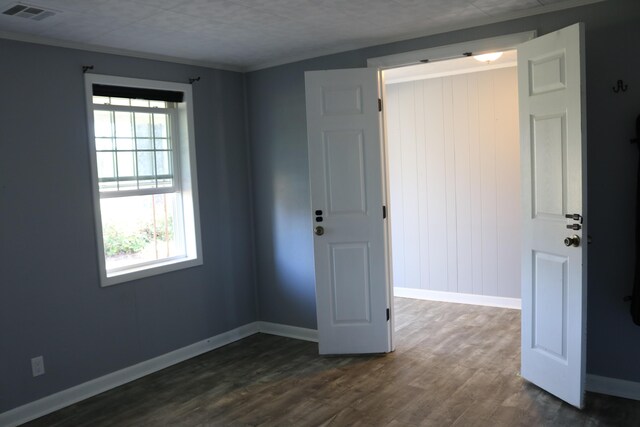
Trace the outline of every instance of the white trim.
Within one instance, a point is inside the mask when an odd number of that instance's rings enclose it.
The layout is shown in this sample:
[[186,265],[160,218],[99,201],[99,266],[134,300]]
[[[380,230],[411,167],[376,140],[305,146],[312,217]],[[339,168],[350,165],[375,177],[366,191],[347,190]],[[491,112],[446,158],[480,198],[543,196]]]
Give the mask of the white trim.
[[521,300],[517,298],[511,298],[494,296],[478,295],[430,290],[398,287],[394,287],[394,296],[399,297],[446,302],[467,304],[497,307],[515,309],[521,309]]
[[274,335],[314,342],[318,342],[318,334],[317,330],[298,327],[287,325],[268,322],[261,321],[257,322],[259,332]]
[[[84,75],[85,81],[85,92],[91,167],[94,210],[99,272],[101,286],[105,287],[156,275],[202,265],[203,261],[200,224],[195,145],[192,85],[184,83],[170,82],[88,73]],[[93,106],[93,87],[96,83],[110,85],[178,91],[184,94],[183,102],[178,103],[176,113],[172,113],[173,122],[177,129],[173,134],[174,143],[177,148],[173,153],[175,177],[175,186],[179,188],[176,192],[180,215],[177,215],[176,222],[183,231],[185,254],[179,257],[167,258],[151,262],[137,264],[117,271],[107,271],[105,260],[101,214],[101,198],[98,181],[93,116],[94,107],[100,110],[111,108],[101,105]],[[121,196],[133,195],[131,191]],[[176,116],[180,117],[176,124]]]
[[243,68],[243,72],[250,72],[328,55],[336,54],[380,45],[414,39],[492,24],[554,12],[567,9],[589,5],[605,1],[606,0],[570,0],[559,3],[551,4],[526,10],[518,11],[498,16],[481,18],[473,20],[468,20],[460,24],[440,26],[427,31],[423,31],[415,33],[389,37],[385,37],[363,42],[345,43],[339,47],[323,49],[315,49],[306,50],[304,54],[292,55],[278,60],[268,61],[255,65],[249,65]]
[[492,70],[515,67],[517,66],[517,62],[507,62],[505,63],[480,65],[476,67],[432,73],[417,74],[410,76],[394,78],[389,79],[385,77],[385,84],[387,85],[407,82],[419,80],[425,80],[437,78],[481,72]]
[[247,337],[259,332],[259,322],[253,322],[234,329],[143,362],[108,374],[10,410],[0,414],[0,425],[7,427],[16,426],[109,390],[199,355]]
[[0,31],[0,39],[5,39],[17,41],[51,46],[79,50],[124,56],[143,59],[203,67],[212,69],[239,72],[244,72],[243,67],[234,65],[197,60],[193,60],[171,56],[142,52],[119,48],[115,48],[78,42],[65,41],[51,38],[28,34]]
[[615,378],[607,377],[591,374],[587,374],[586,379],[586,387],[587,391],[614,396],[636,400],[640,400],[640,382],[634,382]]
[[[30,421],[55,411],[143,377],[168,367],[258,333],[264,333],[308,341],[317,342],[317,330],[297,327],[269,322],[256,321],[151,359],[89,381],[10,410],[0,414],[0,425],[7,427],[14,427]],[[587,374],[587,391],[631,399],[640,400],[640,383],[590,374]],[[412,298],[425,299],[414,296],[405,296],[399,294],[405,291],[422,291],[408,288],[395,288],[395,296]],[[407,292],[415,295],[417,292]],[[444,295],[448,292],[439,292]]]
[[438,46],[434,47],[378,57],[370,58],[367,61],[368,67],[389,68],[415,64],[418,64],[427,59],[431,62],[456,58],[463,58],[465,53],[480,54],[495,51],[500,51],[516,49],[517,46],[536,37],[537,32],[533,30],[517,33],[476,40],[470,40],[459,43]]

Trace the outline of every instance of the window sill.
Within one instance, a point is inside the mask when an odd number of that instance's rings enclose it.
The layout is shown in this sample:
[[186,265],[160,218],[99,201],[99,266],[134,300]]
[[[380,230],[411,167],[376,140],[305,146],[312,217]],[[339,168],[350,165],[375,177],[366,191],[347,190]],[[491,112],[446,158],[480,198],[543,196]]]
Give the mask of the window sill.
[[134,267],[110,273],[105,276],[101,277],[101,286],[106,287],[131,281],[163,274],[168,272],[180,270],[200,265],[203,263],[200,257],[195,258],[183,257],[181,258],[168,260],[164,262],[158,262],[157,264]]

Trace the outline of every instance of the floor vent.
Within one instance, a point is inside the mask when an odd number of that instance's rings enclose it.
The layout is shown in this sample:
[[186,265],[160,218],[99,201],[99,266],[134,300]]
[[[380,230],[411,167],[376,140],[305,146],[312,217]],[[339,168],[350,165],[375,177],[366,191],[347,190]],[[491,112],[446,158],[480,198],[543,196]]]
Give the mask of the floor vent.
[[16,4],[3,11],[2,14],[24,18],[39,21],[43,20],[52,16],[56,15],[56,12],[39,7],[32,6],[21,4]]

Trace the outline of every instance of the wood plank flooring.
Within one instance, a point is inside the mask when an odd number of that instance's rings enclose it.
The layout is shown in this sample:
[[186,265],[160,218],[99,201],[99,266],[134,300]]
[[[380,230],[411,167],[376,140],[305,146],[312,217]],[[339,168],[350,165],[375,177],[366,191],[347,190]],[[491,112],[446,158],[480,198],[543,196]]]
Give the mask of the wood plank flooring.
[[640,426],[640,402],[588,393],[586,410],[579,411],[521,379],[519,375],[520,311],[514,310],[396,298],[396,352],[387,355],[348,357],[320,357],[317,353],[317,344],[263,334],[258,334],[174,366],[33,421],[28,426],[487,426]]

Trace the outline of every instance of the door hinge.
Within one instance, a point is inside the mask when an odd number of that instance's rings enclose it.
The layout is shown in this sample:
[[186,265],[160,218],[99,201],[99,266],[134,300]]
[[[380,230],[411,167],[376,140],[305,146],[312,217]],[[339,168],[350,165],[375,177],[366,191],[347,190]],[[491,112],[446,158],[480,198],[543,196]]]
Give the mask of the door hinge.
[[382,209],[383,215],[383,219],[386,219],[387,217],[386,206],[383,205]]
[[386,310],[386,318],[388,322],[390,319],[390,310],[388,307]]
[[378,109],[380,113],[382,110],[382,99],[380,98],[378,98]]

